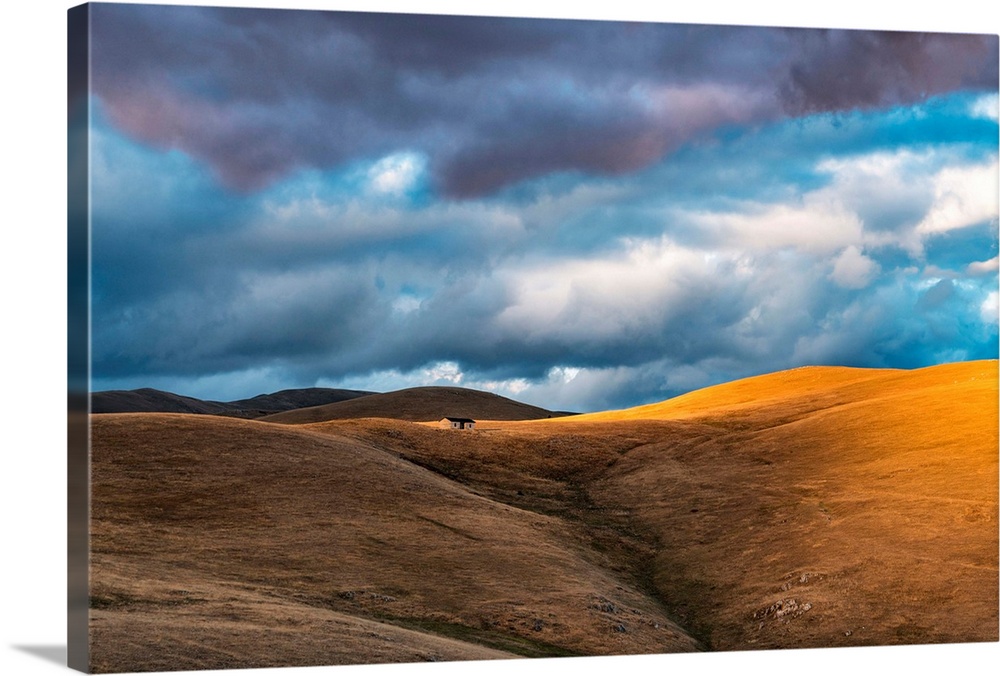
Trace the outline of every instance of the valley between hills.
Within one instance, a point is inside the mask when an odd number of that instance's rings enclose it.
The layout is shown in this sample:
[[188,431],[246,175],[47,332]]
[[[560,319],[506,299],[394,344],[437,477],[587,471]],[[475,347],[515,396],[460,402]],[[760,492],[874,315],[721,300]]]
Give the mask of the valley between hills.
[[[96,672],[147,671],[987,641],[998,641],[998,364],[992,359],[907,370],[806,367],[719,385],[656,404],[618,411],[569,416],[461,388],[426,388],[383,394],[284,394],[283,403],[257,398],[184,413],[136,411],[165,393],[114,394],[131,412],[92,414],[90,662]],[[440,429],[436,421],[447,415],[476,418],[475,430]]]

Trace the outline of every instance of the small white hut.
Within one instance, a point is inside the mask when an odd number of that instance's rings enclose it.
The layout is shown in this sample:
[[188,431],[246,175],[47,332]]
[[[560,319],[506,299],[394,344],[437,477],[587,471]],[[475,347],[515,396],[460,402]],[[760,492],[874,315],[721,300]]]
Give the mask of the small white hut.
[[474,429],[476,424],[473,419],[456,417],[446,417],[441,419],[439,424],[441,428],[458,429]]

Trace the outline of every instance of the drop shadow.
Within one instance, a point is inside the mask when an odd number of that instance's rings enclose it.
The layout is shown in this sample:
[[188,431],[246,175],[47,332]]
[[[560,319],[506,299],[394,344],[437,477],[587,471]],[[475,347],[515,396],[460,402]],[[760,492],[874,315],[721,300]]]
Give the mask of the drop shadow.
[[67,665],[67,645],[12,645],[11,647],[15,649],[53,663],[63,666]]

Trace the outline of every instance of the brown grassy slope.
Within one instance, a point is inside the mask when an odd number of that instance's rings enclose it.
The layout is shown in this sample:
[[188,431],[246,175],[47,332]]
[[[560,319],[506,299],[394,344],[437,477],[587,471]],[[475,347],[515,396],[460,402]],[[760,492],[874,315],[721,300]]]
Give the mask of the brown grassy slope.
[[524,423],[491,423],[470,434],[384,421],[347,421],[314,426],[382,445],[505,502],[585,524],[596,546],[609,554],[605,564],[650,585],[684,625],[714,649],[732,649],[997,640],[997,564],[997,362],[988,360],[913,371],[815,368],[769,375],[693,394],[637,411]]
[[[497,502],[362,440],[295,427],[213,417],[164,414],[125,414],[93,416],[92,667],[99,671],[234,667],[450,659],[476,659],[500,656],[658,652],[695,649],[697,645],[665,616],[661,606],[598,561],[589,549],[589,541],[564,520]],[[621,613],[628,613],[629,631],[618,631]]]
[[646,417],[682,419],[703,429],[701,436],[685,439],[673,437],[628,453],[593,490],[596,500],[628,507],[645,533],[660,543],[655,565],[656,587],[714,649],[998,640],[997,483],[997,361],[948,365],[913,371],[864,371],[852,369],[805,369],[722,386],[618,416],[590,416],[599,419]]
[[208,668],[242,668],[371,662],[397,662],[510,658],[509,653],[449,637],[416,630],[304,602],[246,584],[225,581],[184,571],[172,571],[145,562],[108,562],[101,565],[100,591],[92,599],[91,620],[92,670],[98,672],[198,670]]
[[[711,399],[698,392],[659,406],[658,419],[560,420],[485,423],[473,432],[459,432],[394,420],[346,420],[296,427],[174,416],[97,416],[95,423],[95,634],[109,664],[148,664],[169,645],[191,664],[230,665],[234,651],[247,664],[278,664],[292,641],[303,645],[300,664],[466,657],[490,647],[517,654],[558,654],[557,648],[596,653],[691,648],[665,618],[664,607],[714,649],[997,640],[997,363],[989,361],[912,371],[802,369],[716,388]],[[444,637],[463,639],[447,651],[424,641]],[[211,655],[194,646],[204,633]]]
[[289,424],[313,423],[339,419],[370,418],[389,418],[412,421],[435,421],[447,416],[494,420],[525,420],[547,418],[558,415],[548,410],[514,401],[492,393],[456,387],[417,387],[319,406],[299,409],[268,416],[261,420]]

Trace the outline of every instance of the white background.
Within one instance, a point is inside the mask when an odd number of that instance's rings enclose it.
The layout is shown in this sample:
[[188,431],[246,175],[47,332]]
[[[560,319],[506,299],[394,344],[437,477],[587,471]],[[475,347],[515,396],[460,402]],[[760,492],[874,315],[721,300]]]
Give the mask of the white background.
[[[4,205],[0,247],[0,356],[0,472],[3,528],[0,534],[3,574],[0,578],[0,674],[30,675],[64,673],[65,635],[65,385],[65,222],[65,52],[66,10],[75,3],[44,0],[16,0],[6,3],[0,23],[3,77],[0,81],[0,192]],[[701,0],[678,6],[654,7],[645,0],[616,0],[602,4],[588,0],[478,0],[474,3],[445,0],[302,1],[216,1],[208,4],[328,9],[359,9],[413,12],[670,21],[674,22],[875,28],[998,34],[998,9],[988,0],[938,0],[936,4],[843,0],[820,8],[804,2]],[[535,676],[555,672],[657,674],[668,672],[722,674],[767,671],[815,675],[878,672],[936,674],[959,670],[990,674],[1000,663],[1000,644],[845,649],[496,662],[203,672],[232,676],[255,674],[322,674],[378,676],[439,676],[466,674]],[[173,0],[160,0],[160,4],[183,4]]]

